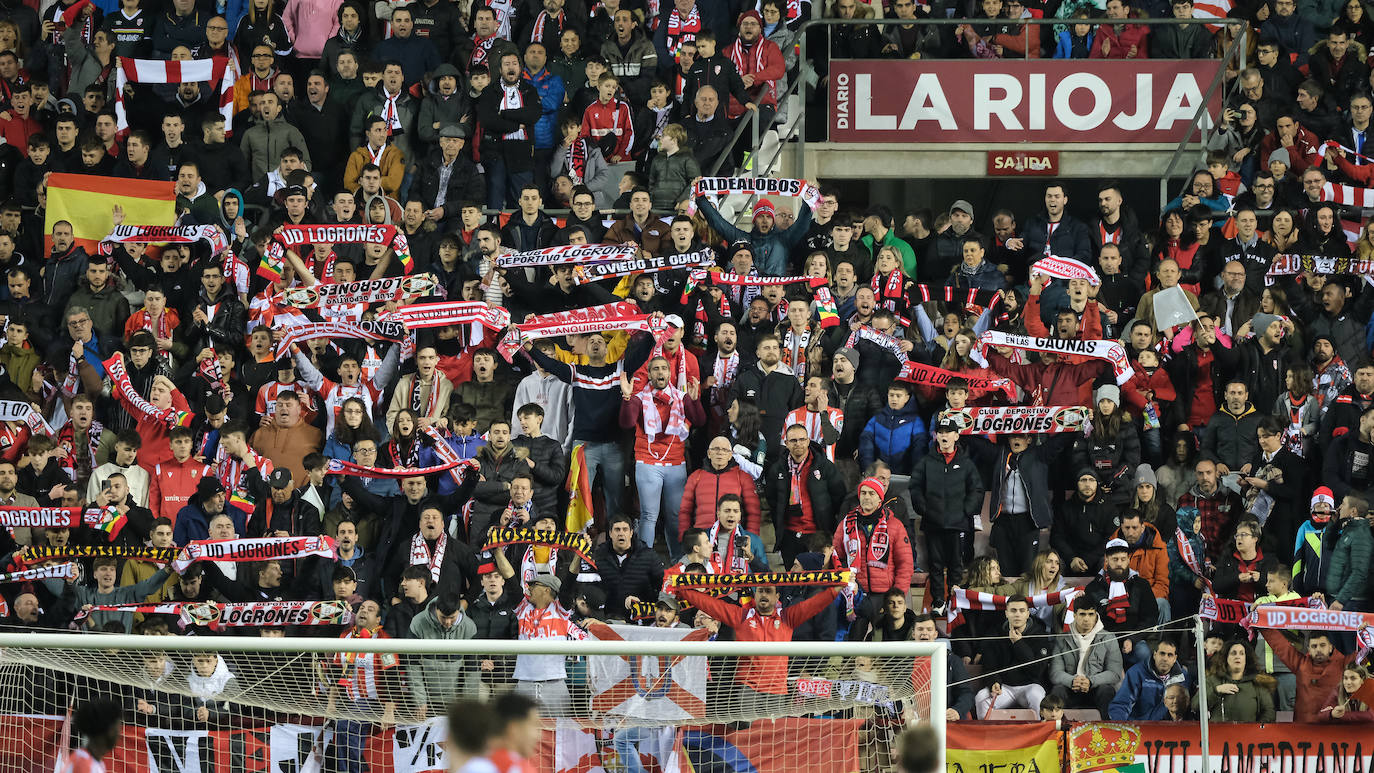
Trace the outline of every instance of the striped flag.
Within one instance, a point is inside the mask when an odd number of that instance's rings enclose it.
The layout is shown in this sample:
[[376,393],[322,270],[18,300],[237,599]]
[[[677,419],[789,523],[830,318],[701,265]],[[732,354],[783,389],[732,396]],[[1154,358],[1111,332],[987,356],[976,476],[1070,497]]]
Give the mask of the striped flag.
[[[1226,19],[1232,7],[1232,0],[1200,0],[1194,4],[1193,18],[1201,19]],[[1206,24],[1208,29],[1215,33],[1221,29],[1222,24]]]
[[71,223],[76,243],[92,255],[98,254],[98,245],[112,230],[112,204],[118,202],[124,209],[126,221],[144,225],[171,226],[175,220],[175,192],[173,182],[129,179],[53,172],[49,177],[48,200],[45,217],[45,252],[51,252],[51,230],[59,220]]
[[235,67],[230,58],[224,57],[183,61],[139,59],[120,57],[117,72],[116,102],[115,109],[118,129],[122,132],[128,131],[129,126],[123,101],[125,85],[129,83],[154,84],[180,84],[186,82],[206,82],[219,85],[218,110],[225,119],[226,135],[233,135],[233,85],[236,78]]
[[1345,217],[1341,217],[1341,224],[1347,240],[1347,243],[1353,253],[1367,220],[1361,219],[1352,219]]
[[1337,185],[1329,182],[1323,185],[1322,194],[1323,201],[1364,208],[1374,208],[1374,189],[1357,187],[1345,185]]

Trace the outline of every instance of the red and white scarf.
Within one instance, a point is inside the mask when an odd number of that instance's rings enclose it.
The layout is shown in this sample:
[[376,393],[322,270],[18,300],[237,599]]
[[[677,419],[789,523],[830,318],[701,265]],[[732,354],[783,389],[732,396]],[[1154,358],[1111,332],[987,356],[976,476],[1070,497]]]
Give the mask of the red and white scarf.
[[[406,478],[427,476],[448,471],[460,466],[475,468],[477,463],[472,459],[455,462],[447,462],[441,465],[419,468],[404,467],[390,468],[369,467],[341,460],[333,459],[328,462],[327,472],[332,473],[344,473],[359,477],[397,480]],[[415,443],[412,447],[418,447]]]
[[748,564],[741,552],[736,549],[736,537],[747,537],[742,527],[738,525],[734,528],[726,542],[725,553],[721,554],[719,548],[719,536],[720,522],[716,521],[710,528],[708,532],[708,540],[712,550],[710,573],[715,574],[740,574],[748,571]]
[[1031,275],[1039,274],[1067,280],[1078,279],[1084,279],[1094,286],[1100,285],[1101,281],[1094,269],[1083,263],[1073,259],[1050,256],[1042,259],[1033,264],[1030,270]]
[[901,364],[905,365],[907,361],[906,353],[901,350],[901,341],[868,326],[864,326],[854,330],[846,340],[845,346],[852,348],[858,341],[863,340],[875,344],[889,353]]
[[568,169],[569,176],[575,185],[583,184],[585,180],[588,152],[588,143],[586,139],[579,137],[572,142],[565,150],[565,163]]
[[[878,568],[885,568],[888,564],[888,556],[891,546],[888,531],[888,514],[880,509],[876,524],[869,538],[867,565]],[[855,513],[846,516],[842,526],[845,537],[845,566],[857,573],[860,566],[859,562],[863,538],[859,524],[859,518]]]
[[473,66],[485,64],[489,56],[492,46],[499,38],[498,34],[483,38],[474,34],[472,52],[470,56],[470,65],[469,70]]
[[804,283],[813,288],[823,286],[829,282],[825,277],[799,276],[760,276],[718,272],[706,272],[700,279],[716,285],[727,286],[760,287]]
[[315,556],[334,558],[336,545],[333,538],[326,536],[308,536],[304,537],[267,537],[250,539],[200,540],[188,543],[171,563],[173,570],[182,574],[194,561],[201,560],[238,563],[271,560],[283,560]]
[[[667,40],[667,46],[673,53],[674,61],[678,60],[682,46],[687,43],[694,42],[697,36],[703,29],[698,9],[695,4],[684,19],[675,7],[670,13],[666,26]],[[653,14],[652,18],[657,18],[657,14]]]
[[225,118],[226,135],[233,135],[233,91],[236,74],[233,62],[226,57],[186,61],[138,59],[119,57],[120,66],[116,78],[116,103],[115,107],[117,126],[120,132],[128,132],[129,126],[124,104],[125,85],[129,83],[158,84],[180,84],[186,82],[220,83],[220,93],[218,101],[219,113]]
[[797,380],[804,384],[806,380],[807,351],[812,335],[812,331],[809,325],[802,331],[798,333],[789,325],[784,334],[782,353],[782,360],[792,371]]
[[448,536],[446,532],[441,531],[432,551],[421,534],[417,532],[411,539],[409,566],[427,565],[433,582],[439,581],[447,547]]
[[370,321],[354,322],[324,321],[286,327],[282,332],[282,337],[276,347],[275,356],[279,358],[289,354],[291,346],[299,342],[323,338],[375,341],[398,341],[406,334],[403,326],[394,322]]
[[388,322],[399,322],[412,331],[424,328],[444,327],[452,325],[468,325],[476,323],[489,330],[498,331],[506,329],[511,323],[509,311],[501,307],[491,307],[481,301],[448,301],[439,303],[415,304],[401,307],[396,310],[378,315],[378,320]]
[[968,382],[969,388],[977,397],[986,391],[1001,390],[1013,401],[1016,397],[1015,386],[1009,379],[981,377],[971,373],[960,373],[911,361],[904,363],[896,380],[933,388],[946,388],[951,378],[961,378]]
[[420,417],[434,417],[437,409],[439,391],[439,372],[436,368],[428,380],[428,395],[424,395],[425,383],[418,372],[414,373],[407,406]]
[[875,272],[870,282],[871,290],[879,297],[880,302],[901,300],[905,299],[904,286],[906,279],[901,269],[897,268],[884,277],[881,273]]
[[1116,383],[1120,385],[1125,384],[1134,374],[1123,346],[1120,342],[1092,339],[1088,340],[1032,337],[995,331],[985,331],[980,338],[980,347],[990,346],[1079,356],[1108,361],[1113,367]]
[[[684,410],[685,394],[670,384],[662,390],[655,390],[651,387],[646,387],[637,394],[642,406],[643,429],[647,440],[651,444],[661,433],[676,437],[683,441],[689,436]],[[666,396],[669,414],[666,429],[658,407],[659,395]]]
[[565,27],[565,15],[561,10],[556,17],[551,17],[547,11],[541,11],[535,20],[531,31],[530,42],[535,42],[544,43],[546,34],[545,28],[551,19],[556,18],[557,24],[555,32],[560,31]]
[[144,417],[153,419],[167,424],[169,428],[184,426],[190,426],[195,418],[194,414],[171,407],[164,409],[159,408],[149,402],[134,389],[124,368],[122,356],[117,354],[103,363],[112,383],[133,409],[137,411]]

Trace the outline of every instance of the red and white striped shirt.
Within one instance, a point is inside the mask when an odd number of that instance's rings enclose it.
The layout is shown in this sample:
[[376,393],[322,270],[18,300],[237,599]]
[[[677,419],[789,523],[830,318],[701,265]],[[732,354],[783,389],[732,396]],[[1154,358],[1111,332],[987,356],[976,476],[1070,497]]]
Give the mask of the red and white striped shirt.
[[106,773],[106,768],[102,762],[93,758],[85,748],[75,750],[60,769],[60,773]]
[[832,407],[828,407],[823,411],[813,411],[805,405],[790,412],[785,418],[783,424],[784,429],[798,423],[805,426],[809,439],[821,445],[824,449],[827,459],[833,463],[835,459],[834,443],[826,444],[822,438],[822,416],[828,417],[829,422],[837,434],[842,431],[844,422],[844,415],[842,410]]

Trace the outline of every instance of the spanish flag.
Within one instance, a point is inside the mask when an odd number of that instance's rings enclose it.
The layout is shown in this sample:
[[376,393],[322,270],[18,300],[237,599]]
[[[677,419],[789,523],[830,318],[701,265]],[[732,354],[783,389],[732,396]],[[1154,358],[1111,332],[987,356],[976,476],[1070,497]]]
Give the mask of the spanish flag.
[[953,722],[946,725],[946,763],[949,770],[971,770],[1003,768],[1010,770],[1039,771],[1043,773],[1061,770],[1061,736],[1053,722],[972,724]]
[[152,181],[63,173],[54,173],[49,176],[45,225],[45,250],[51,252],[51,232],[58,221],[71,222],[76,244],[94,256],[100,241],[108,235],[113,227],[112,208],[117,203],[124,209],[124,224],[169,226],[174,224],[176,216],[174,183],[167,181]]
[[566,485],[570,495],[569,505],[565,521],[566,530],[573,533],[585,531],[594,521],[594,511],[591,496],[591,482],[589,478],[585,456],[585,446],[579,443],[573,448]]

